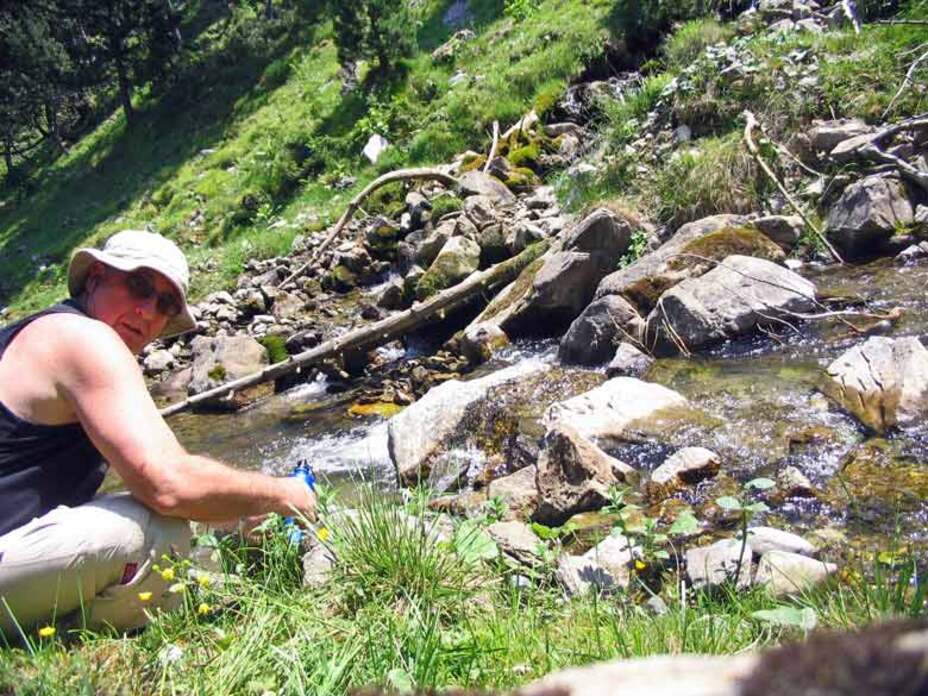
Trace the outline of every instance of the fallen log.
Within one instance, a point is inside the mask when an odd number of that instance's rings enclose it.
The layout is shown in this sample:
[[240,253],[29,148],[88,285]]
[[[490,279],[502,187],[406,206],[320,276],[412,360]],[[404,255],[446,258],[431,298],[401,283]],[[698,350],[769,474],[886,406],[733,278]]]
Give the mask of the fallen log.
[[229,395],[236,391],[268,381],[277,379],[300,369],[317,364],[324,360],[353,350],[368,349],[381,345],[417,328],[434,317],[458,307],[477,294],[494,287],[511,283],[525,267],[546,251],[549,242],[541,241],[529,247],[518,255],[483,271],[475,272],[457,285],[442,291],[426,301],[415,304],[412,308],[365,327],[361,327],[304,352],[290,357],[286,360],[266,367],[260,371],[190,397],[160,410],[163,417],[176,414],[196,405]]
[[294,271],[279,284],[280,288],[294,280],[319,259],[321,255],[338,236],[351,218],[360,208],[365,199],[378,189],[388,184],[400,181],[419,179],[429,179],[439,181],[448,186],[458,186],[458,181],[453,177],[436,169],[421,168],[398,170],[380,176],[363,189],[349,204],[345,211],[332,230],[318,247],[314,251],[309,260]]

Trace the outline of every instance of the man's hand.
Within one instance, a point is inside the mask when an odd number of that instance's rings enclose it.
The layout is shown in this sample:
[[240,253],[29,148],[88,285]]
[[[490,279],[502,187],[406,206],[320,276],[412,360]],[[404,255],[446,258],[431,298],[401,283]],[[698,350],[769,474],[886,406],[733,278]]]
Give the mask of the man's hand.
[[316,496],[313,490],[301,479],[297,477],[288,477],[278,479],[283,488],[280,508],[275,511],[284,516],[292,516],[297,515],[302,516],[311,521],[316,521]]

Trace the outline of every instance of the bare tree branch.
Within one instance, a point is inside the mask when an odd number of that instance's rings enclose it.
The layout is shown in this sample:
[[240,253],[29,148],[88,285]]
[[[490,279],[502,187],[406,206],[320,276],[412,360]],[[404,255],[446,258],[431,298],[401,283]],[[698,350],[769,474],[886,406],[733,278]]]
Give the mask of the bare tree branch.
[[902,84],[883,113],[881,119],[885,120],[888,115],[893,109],[898,99],[911,84],[913,79],[914,74],[922,63],[928,59],[928,51],[925,51],[911,64],[906,74]]
[[499,121],[493,121],[493,136],[491,148],[483,169],[483,173],[487,173],[493,159],[495,158],[499,139]]

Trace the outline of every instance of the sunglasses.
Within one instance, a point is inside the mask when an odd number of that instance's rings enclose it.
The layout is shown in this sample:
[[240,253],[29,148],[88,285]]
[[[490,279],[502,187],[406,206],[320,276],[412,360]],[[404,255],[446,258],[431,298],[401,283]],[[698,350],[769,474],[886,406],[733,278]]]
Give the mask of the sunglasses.
[[125,281],[127,290],[134,299],[144,301],[156,296],[156,307],[158,312],[170,318],[176,317],[181,311],[181,305],[174,292],[157,292],[153,281],[146,273],[139,271],[134,271],[126,274]]

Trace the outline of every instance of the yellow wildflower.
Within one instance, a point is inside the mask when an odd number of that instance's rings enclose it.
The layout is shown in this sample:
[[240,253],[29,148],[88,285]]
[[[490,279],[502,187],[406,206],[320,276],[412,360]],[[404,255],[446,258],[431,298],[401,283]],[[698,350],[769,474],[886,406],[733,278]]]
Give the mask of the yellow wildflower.
[[205,574],[199,574],[197,578],[198,585],[202,588],[208,588],[211,584],[211,580],[209,576]]
[[197,609],[198,614],[202,615],[206,615],[211,612],[211,608],[208,604],[204,602],[205,603],[200,603]]
[[153,595],[153,594],[150,590],[145,592],[139,592],[138,595],[139,600],[143,602],[147,602],[151,600]]
[[38,630],[38,633],[41,638],[50,638],[54,636],[57,630],[54,627],[46,625]]
[[330,532],[328,528],[324,527],[319,527],[316,534],[319,541],[324,542],[328,541],[330,536]]
[[174,568],[165,568],[160,573],[163,580],[167,582],[174,580],[175,576]]
[[171,585],[168,589],[169,593],[175,594],[183,592],[187,588],[183,582],[178,582]]
[[641,561],[640,559],[636,559],[635,562],[635,569],[641,571],[639,570],[644,570],[647,566],[645,562]]

